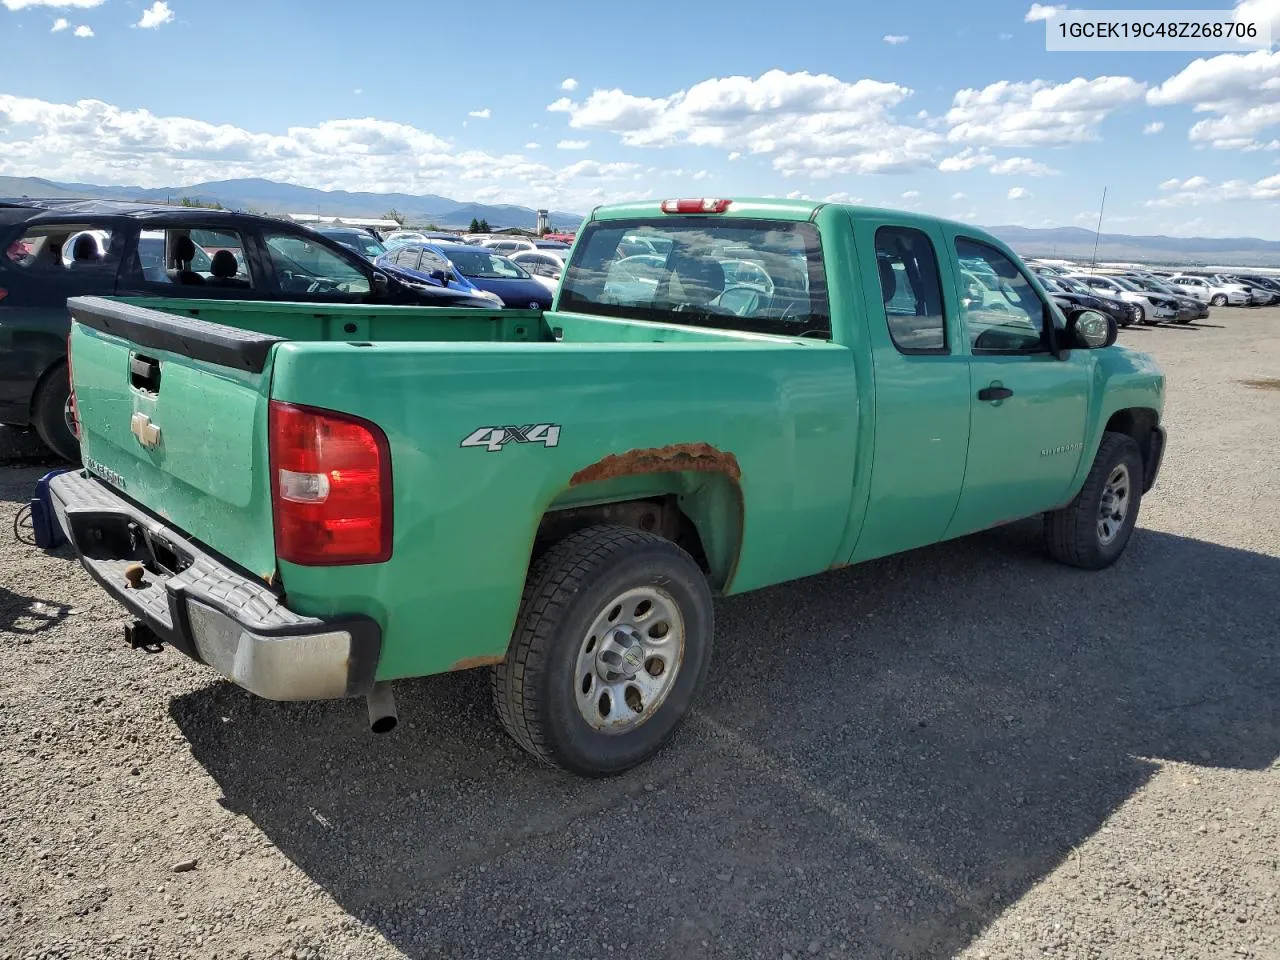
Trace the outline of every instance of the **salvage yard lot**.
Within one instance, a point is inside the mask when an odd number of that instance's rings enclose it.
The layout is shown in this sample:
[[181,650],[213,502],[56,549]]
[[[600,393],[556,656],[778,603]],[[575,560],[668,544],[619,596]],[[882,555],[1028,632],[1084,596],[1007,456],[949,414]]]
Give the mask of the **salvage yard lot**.
[[253,698],[172,651],[148,656],[123,647],[121,611],[70,558],[44,556],[8,536],[14,512],[49,465],[20,434],[0,435],[0,957],[795,957],[1280,957],[1280,309],[1218,310],[1198,325],[1123,330],[1120,341],[1155,353],[1167,372],[1169,451],[1132,543],[1116,566],[1098,575],[1060,567],[1042,552],[1036,523],[1024,524],[717,603],[717,647],[705,694],[686,727],[655,761],[618,779],[591,782],[536,767],[495,725],[484,670],[397,684],[401,727],[380,739],[367,733],[363,702],[280,705]]

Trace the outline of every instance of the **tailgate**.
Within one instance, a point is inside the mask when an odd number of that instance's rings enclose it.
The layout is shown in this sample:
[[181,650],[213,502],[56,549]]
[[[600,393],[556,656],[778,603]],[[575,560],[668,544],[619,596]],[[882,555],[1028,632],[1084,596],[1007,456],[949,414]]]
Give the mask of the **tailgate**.
[[73,321],[69,344],[83,460],[89,470],[184,533],[267,580],[276,568],[269,481],[267,418],[273,346],[283,339],[102,298],[84,297],[67,301]]

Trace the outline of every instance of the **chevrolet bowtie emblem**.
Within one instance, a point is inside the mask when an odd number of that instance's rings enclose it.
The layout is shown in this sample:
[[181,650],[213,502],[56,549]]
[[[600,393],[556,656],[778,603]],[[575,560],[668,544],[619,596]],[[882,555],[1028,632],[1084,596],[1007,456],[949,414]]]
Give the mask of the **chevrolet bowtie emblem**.
[[148,449],[154,449],[160,442],[161,428],[153,424],[148,415],[138,412],[133,414],[131,422],[131,432],[142,446]]

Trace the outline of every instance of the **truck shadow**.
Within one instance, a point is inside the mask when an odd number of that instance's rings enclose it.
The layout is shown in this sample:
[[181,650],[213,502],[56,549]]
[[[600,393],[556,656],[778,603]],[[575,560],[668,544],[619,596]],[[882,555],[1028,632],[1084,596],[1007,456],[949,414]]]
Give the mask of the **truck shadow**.
[[1280,559],[1141,529],[1120,564],[1098,575],[1062,568],[1043,556],[1036,524],[1021,523],[960,541],[720,602],[715,659],[696,713],[662,756],[639,770],[605,782],[581,780],[533,765],[493,724],[483,670],[397,684],[402,726],[384,738],[366,734],[361,703],[274,705],[221,683],[173,700],[170,711],[233,810],[251,818],[271,841],[343,906],[411,956],[601,954],[613,949],[640,957],[951,956],[1060,863],[1168,761],[1254,770],[1268,767],[1280,751],[1280,656],[1275,625]]
[[65,604],[41,600],[14,592],[0,585],[0,634],[13,634],[19,644],[27,638],[51,629],[66,619],[70,608]]

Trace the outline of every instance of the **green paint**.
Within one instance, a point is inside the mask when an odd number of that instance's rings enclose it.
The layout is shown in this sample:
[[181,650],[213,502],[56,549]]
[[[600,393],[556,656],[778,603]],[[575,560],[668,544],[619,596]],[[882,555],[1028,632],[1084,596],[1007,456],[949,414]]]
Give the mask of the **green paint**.
[[[384,628],[381,680],[438,673],[463,659],[504,653],[514,623],[535,531],[546,510],[673,492],[698,527],[718,587],[736,593],[924,545],[1062,505],[1080,488],[1110,415],[1125,408],[1163,409],[1163,378],[1151,358],[1119,347],[1052,356],[974,356],[965,327],[963,278],[953,250],[958,232],[1013,255],[986,233],[937,219],[860,207],[762,200],[736,202],[724,216],[814,222],[820,230],[832,316],[832,342],[552,313],[227,302],[137,300],[139,305],[289,337],[274,349],[266,375],[254,376],[160,352],[164,382],[158,399],[128,387],[128,343],[77,325],[72,337],[76,384],[88,458],[125,477],[129,494],[252,572],[279,572],[291,606],[307,614],[368,613]],[[272,543],[265,424],[268,398],[335,409],[373,420],[386,432],[392,449],[395,527],[393,557],[383,565],[311,569],[276,562]],[[904,355],[889,337],[875,254],[875,231],[886,224],[924,230],[938,254],[949,350],[944,354]],[[707,444],[734,457],[741,472],[738,484],[723,474],[677,470],[572,485],[570,477],[609,455],[681,444]],[[507,444],[498,452],[459,444],[477,428],[539,423],[561,425],[559,445]],[[157,453],[145,453],[129,432],[129,417],[141,409],[163,428],[164,443]],[[602,207],[594,218],[660,217],[657,203]],[[994,404],[977,401],[976,390],[997,381],[1015,390],[1013,398]]]

